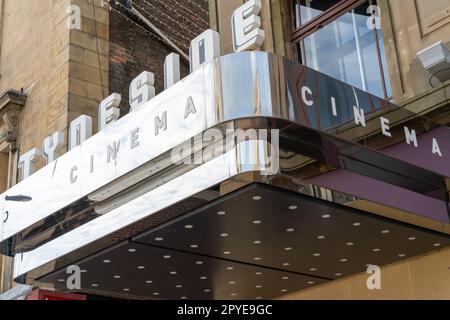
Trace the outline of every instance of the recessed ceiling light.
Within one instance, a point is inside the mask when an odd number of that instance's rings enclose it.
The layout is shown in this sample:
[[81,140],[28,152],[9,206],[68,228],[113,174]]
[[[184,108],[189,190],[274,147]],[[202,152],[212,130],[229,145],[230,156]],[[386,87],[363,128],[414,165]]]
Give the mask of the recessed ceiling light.
[[179,284],[179,285],[174,286],[177,288],[182,288],[183,286]]
[[398,254],[398,257],[405,257],[407,255],[403,254]]
[[253,243],[257,245],[262,243],[262,241],[258,240],[254,241]]
[[285,247],[284,250],[287,251],[291,251],[292,249],[292,247]]
[[408,240],[412,241],[416,240],[416,237],[409,237]]
[[237,296],[237,294],[236,293],[232,293],[229,295],[233,296]]
[[378,252],[382,249],[378,248],[374,248],[373,250],[374,252]]
[[335,273],[335,276],[339,276],[338,277],[342,275],[342,273]]
[[285,289],[281,289],[281,292],[285,293],[286,292],[289,290]]
[[196,244],[191,244],[190,247],[193,248],[198,248],[198,245]]
[[144,267],[146,266],[138,266],[137,268],[141,270],[146,268]]
[[347,242],[346,245],[349,246],[353,246],[354,244],[354,242]]
[[194,227],[195,226],[189,224],[184,226],[186,230],[187,229],[193,229]]
[[208,278],[205,276],[201,276],[200,278],[201,280],[205,280]]
[[131,290],[129,288],[125,288],[124,287],[123,291],[127,292]]
[[309,271],[313,271],[311,272],[317,271],[317,268],[309,268]]
[[65,282],[65,279],[58,279],[58,282]]
[[155,237],[155,241],[162,241],[165,239],[162,237]]
[[281,265],[285,266],[290,266],[290,263],[288,262],[286,262]]
[[201,261],[196,261],[197,266],[198,265],[201,265],[205,262]]
[[88,270],[82,270],[79,272],[84,273],[88,272],[86,271]]
[[92,287],[98,287],[99,285],[95,283],[91,284]]
[[119,275],[114,275],[113,278],[115,279],[119,279],[122,277]]
[[316,237],[318,238],[317,239],[321,240],[326,238],[325,237],[324,235],[320,235]]
[[231,252],[229,251],[224,251],[224,254],[227,255],[231,254]]
[[179,298],[182,299],[184,300],[188,298],[186,296],[182,296],[182,297]]
[[211,290],[209,289],[204,289],[205,294],[206,293],[211,292]]
[[229,266],[231,267],[227,267],[226,270],[233,270],[235,268],[233,267]]
[[309,281],[306,283],[310,285],[314,284],[314,281]]
[[102,260],[104,261],[102,262],[107,264],[111,262],[111,260],[109,260],[105,259],[106,260]]
[[339,260],[341,261],[339,262],[346,262],[349,260],[345,258],[343,258]]
[[356,222],[352,224],[354,225],[353,226],[357,227],[361,225],[361,223],[360,222]]
[[217,215],[224,215],[227,213],[224,211],[219,211],[218,210]]
[[290,278],[288,276],[284,276],[283,275],[282,280],[287,280]]
[[254,299],[260,300],[264,298],[258,296],[259,297],[257,297]]
[[256,285],[255,287],[259,289],[260,288],[262,288],[262,285]]
[[255,196],[253,196],[252,199],[256,201],[260,200],[263,198],[261,196],[257,195]]
[[131,248],[127,250],[129,251],[128,252],[132,253],[136,252],[136,249],[132,248]]
[[255,220],[254,219],[253,224],[260,224],[263,222],[260,220]]
[[150,284],[153,282],[150,280],[146,280],[145,282],[146,284]]
[[262,272],[255,272],[256,275],[262,275]]
[[292,205],[287,208],[290,210],[295,210],[299,207],[296,205]]
[[153,294],[154,296],[158,296],[160,294],[158,292],[154,292]]
[[319,257],[320,255],[320,253],[314,253],[313,256],[315,257]]
[[387,230],[382,230],[381,232],[382,234],[386,234],[390,233],[390,230],[389,230],[385,229]]
[[286,231],[289,232],[293,232],[296,230],[293,228],[287,228]]
[[219,236],[223,237],[227,237],[230,235],[227,233],[223,233]]
[[323,217],[321,218],[326,219],[328,219],[332,216],[329,214],[325,214],[321,216]]
[[229,281],[228,284],[232,285],[236,283],[235,281]]
[[172,271],[168,274],[172,275],[176,275],[178,273],[176,271]]
[[256,261],[260,261],[262,259],[259,257],[254,257],[255,262]]
[[434,247],[438,247],[442,245],[439,243],[434,243],[433,245]]

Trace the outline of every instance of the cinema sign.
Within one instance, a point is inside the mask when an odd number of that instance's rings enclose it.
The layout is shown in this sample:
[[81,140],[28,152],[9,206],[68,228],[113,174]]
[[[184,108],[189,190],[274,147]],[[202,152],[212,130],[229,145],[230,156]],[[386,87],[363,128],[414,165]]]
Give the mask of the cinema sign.
[[[80,200],[100,202],[173,165],[171,156],[162,161],[155,161],[185,142],[210,129],[216,128],[233,130],[242,119],[260,119],[271,122],[284,121],[322,132],[339,125],[352,123],[364,129],[369,123],[378,122],[378,128],[384,138],[393,139],[391,120],[387,114],[374,119],[378,111],[397,109],[392,104],[292,61],[264,52],[239,52],[260,47],[264,38],[259,19],[260,1],[255,0],[244,3],[233,16],[233,41],[236,54],[220,57],[219,35],[210,29],[192,41],[190,50],[191,74],[180,81],[178,56],[172,54],[167,57],[165,65],[165,91],[155,97],[153,74],[145,71],[130,83],[130,113],[119,119],[120,94],[114,93],[101,102],[99,108],[99,132],[92,137],[92,119],[84,114],[72,122],[69,131],[69,152],[59,155],[64,135],[58,132],[44,140],[42,151],[34,148],[21,156],[19,161],[24,180],[6,192],[12,195],[26,195],[32,198],[31,202],[18,203],[2,201],[1,241],[8,239],[35,224],[39,224],[54,213]],[[403,126],[404,141],[413,148],[421,147],[419,132],[413,127]],[[427,152],[438,159],[446,156],[439,144],[438,138],[433,138]],[[212,177],[201,186],[206,188],[229,178],[228,173],[240,171],[232,166],[225,168],[229,170],[214,181]],[[47,159],[48,165],[35,172],[34,164],[41,154]],[[97,211],[103,214],[115,209],[108,207]],[[220,167],[216,173],[224,169]]]

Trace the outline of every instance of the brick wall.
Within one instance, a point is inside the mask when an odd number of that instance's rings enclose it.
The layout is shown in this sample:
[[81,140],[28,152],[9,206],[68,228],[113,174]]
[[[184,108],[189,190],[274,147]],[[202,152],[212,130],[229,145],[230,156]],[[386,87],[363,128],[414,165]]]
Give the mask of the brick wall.
[[[122,95],[121,116],[129,112],[128,97],[128,87],[131,81],[143,71],[149,71],[155,73],[155,85],[157,93],[162,92],[164,85],[163,68],[165,57],[174,51],[143,23],[131,15],[127,13],[122,5],[113,5],[120,13],[115,10],[110,11],[110,39],[109,80],[110,92],[117,92]],[[172,41],[188,55],[190,41],[209,27],[208,0],[133,0],[134,7],[152,23],[162,31]],[[181,67],[182,77],[189,73],[189,64],[181,59]]]

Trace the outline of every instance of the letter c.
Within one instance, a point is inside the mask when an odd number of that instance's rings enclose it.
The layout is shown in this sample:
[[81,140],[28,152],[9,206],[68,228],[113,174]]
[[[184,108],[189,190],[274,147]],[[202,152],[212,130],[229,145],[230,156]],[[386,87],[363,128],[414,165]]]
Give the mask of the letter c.
[[79,170],[78,169],[77,166],[76,166],[72,167],[72,168],[70,172],[70,181],[72,184],[75,183],[78,177],[77,175],[74,176],[75,171]]
[[310,88],[306,86],[303,86],[301,90],[302,99],[306,106],[312,106],[314,102],[313,101],[313,100],[307,98],[306,94],[308,93],[310,97],[311,95],[312,97],[312,92]]

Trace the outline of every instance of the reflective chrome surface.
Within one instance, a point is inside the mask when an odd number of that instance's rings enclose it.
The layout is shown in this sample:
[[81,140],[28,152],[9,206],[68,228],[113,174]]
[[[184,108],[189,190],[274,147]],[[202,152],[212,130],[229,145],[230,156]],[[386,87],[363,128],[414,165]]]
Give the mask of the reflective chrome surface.
[[[9,246],[13,253],[22,252],[15,259],[15,275],[19,281],[28,282],[161,223],[233,190],[255,181],[269,183],[278,177],[289,176],[284,188],[303,193],[297,182],[314,189],[323,187],[330,194],[345,194],[344,198],[331,197],[326,200],[342,204],[359,199],[386,206],[383,199],[370,190],[372,183],[379,183],[378,188],[390,187],[392,198],[387,204],[390,208],[421,216],[448,226],[447,172],[441,169],[432,162],[414,166],[415,158],[400,152],[376,151],[365,146],[372,136],[377,136],[383,147],[405,145],[401,130],[392,130],[392,137],[381,136],[378,116],[382,114],[393,119],[416,119],[418,124],[414,126],[419,137],[440,130],[450,135],[450,130],[343,83],[306,68],[294,62],[262,51],[224,56],[205,66],[148,102],[143,108],[129,114],[8,191],[6,195],[25,194],[33,199],[25,204],[1,201],[3,215],[8,211],[8,219],[1,223],[3,250]],[[278,170],[262,175],[259,167],[238,164],[242,145],[201,165],[177,166],[170,159],[170,150],[212,127],[225,131],[229,129],[278,129],[282,154],[271,157],[279,164]],[[249,157],[259,164],[268,165],[261,160],[261,143],[247,142]],[[354,126],[353,105],[366,110],[366,127]],[[351,181],[358,181],[358,189],[336,183],[332,175],[341,171]],[[418,210],[409,206],[406,199],[419,196],[427,206]],[[313,105],[307,106],[300,92],[305,85],[311,88]],[[356,130],[359,140],[351,142],[346,131]],[[190,97],[194,103],[196,112],[185,113]],[[337,115],[332,115],[332,96],[337,107]],[[439,163],[448,160],[436,158]],[[424,155],[419,147],[416,152]]]

